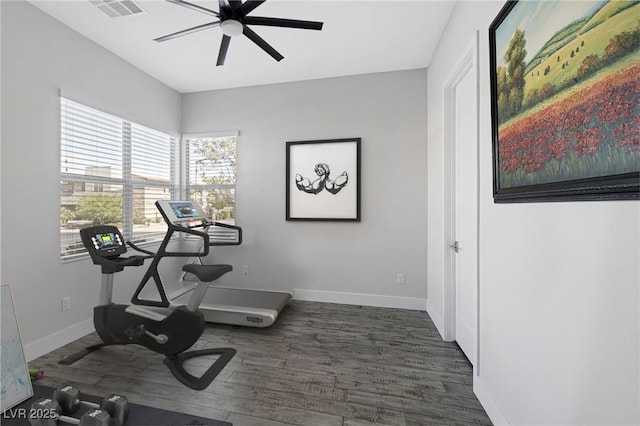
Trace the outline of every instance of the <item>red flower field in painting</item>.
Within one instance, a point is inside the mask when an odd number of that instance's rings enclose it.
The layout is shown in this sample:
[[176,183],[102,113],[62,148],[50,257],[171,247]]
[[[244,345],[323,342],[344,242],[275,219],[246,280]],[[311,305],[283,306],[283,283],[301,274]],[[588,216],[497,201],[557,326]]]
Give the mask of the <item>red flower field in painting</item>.
[[516,186],[621,173],[638,166],[640,159],[640,116],[639,112],[640,86],[640,62],[599,79],[590,86],[576,93],[525,117],[510,123],[499,130],[499,162],[502,186]]

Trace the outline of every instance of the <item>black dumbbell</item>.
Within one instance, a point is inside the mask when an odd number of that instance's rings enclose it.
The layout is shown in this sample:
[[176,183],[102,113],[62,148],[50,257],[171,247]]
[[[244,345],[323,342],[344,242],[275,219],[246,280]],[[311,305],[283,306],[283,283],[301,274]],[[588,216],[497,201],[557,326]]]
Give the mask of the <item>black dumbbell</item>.
[[59,403],[62,409],[62,413],[66,415],[71,415],[75,414],[81,405],[105,411],[121,425],[127,420],[129,411],[127,398],[121,395],[112,394],[102,400],[100,404],[90,402],[81,400],[81,395],[79,389],[73,386],[67,385],[54,390],[53,399]]
[[129,413],[128,401],[124,396],[116,394],[112,394],[102,399],[100,405],[100,409],[106,411],[111,417],[115,419],[118,425],[124,425],[128,417]]
[[70,424],[85,426],[110,426],[112,421],[111,417],[105,410],[89,410],[79,419],[67,416],[61,415],[62,409],[58,402],[50,398],[42,398],[32,405],[28,415],[30,425],[35,426],[56,426],[59,421]]
[[111,426],[113,420],[109,413],[104,410],[97,409],[93,409],[84,413],[80,419],[78,424],[81,426]]

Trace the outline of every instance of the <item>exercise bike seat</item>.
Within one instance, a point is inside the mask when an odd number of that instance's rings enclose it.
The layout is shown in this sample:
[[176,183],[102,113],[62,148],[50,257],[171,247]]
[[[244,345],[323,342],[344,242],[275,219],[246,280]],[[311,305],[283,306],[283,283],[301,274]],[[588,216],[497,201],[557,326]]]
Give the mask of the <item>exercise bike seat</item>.
[[183,266],[183,271],[195,275],[199,281],[204,282],[210,282],[216,280],[228,272],[232,271],[233,269],[232,265],[224,264],[207,265],[193,264],[188,264]]

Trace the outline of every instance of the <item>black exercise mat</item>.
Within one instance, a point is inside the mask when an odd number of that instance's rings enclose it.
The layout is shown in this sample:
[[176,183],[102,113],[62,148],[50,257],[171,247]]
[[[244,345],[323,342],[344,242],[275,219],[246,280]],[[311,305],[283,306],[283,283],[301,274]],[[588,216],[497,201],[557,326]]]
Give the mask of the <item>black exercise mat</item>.
[[[130,403],[128,420],[126,421],[125,426],[159,426],[163,425],[180,426],[232,426],[231,423],[175,412]],[[30,425],[27,416],[31,405],[42,398],[52,396],[54,388],[33,384],[34,396],[15,407],[7,411],[0,416],[0,425]],[[83,394],[81,399],[99,404],[102,398]],[[80,417],[84,411],[82,407],[79,412],[74,415],[74,417]],[[61,425],[66,425],[66,423],[58,423]]]

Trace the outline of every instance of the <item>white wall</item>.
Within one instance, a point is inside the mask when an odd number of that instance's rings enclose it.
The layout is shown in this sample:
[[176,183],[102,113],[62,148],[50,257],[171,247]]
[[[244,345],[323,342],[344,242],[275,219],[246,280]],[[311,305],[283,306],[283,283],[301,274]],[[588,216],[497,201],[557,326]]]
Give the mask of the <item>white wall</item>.
[[[2,183],[1,172],[2,168],[1,167],[1,148],[0,151],[0,224],[2,223],[2,219],[1,208],[2,204],[1,189],[1,181]],[[1,26],[2,20],[2,2],[0,2],[0,47],[2,44],[2,36],[1,38],[2,30],[2,24]],[[1,247],[0,243],[0,284],[3,284],[2,277],[2,264]],[[2,129],[1,121],[2,113],[2,107],[0,102],[0,148],[2,145],[2,141],[1,137],[2,133],[1,129]],[[2,66],[2,59],[0,54],[0,80],[1,82],[2,70],[1,72]],[[1,98],[2,91],[1,88],[1,83],[0,85],[0,100]],[[1,232],[1,225],[0,228],[0,241],[2,241]]]
[[[100,279],[98,268],[86,261],[62,265],[60,261],[59,214],[59,149],[60,119],[58,89],[62,89],[64,94],[92,106],[158,129],[174,133],[180,133],[180,95],[27,3],[22,1],[2,2],[1,46],[2,60],[2,145],[1,149],[2,239],[2,282],[11,284],[27,358],[32,358],[92,329],[92,308],[98,300]],[[119,294],[131,293],[131,285],[122,273],[116,280]],[[72,296],[72,310],[61,313],[61,297]]]
[[[245,241],[241,247],[216,249],[218,260],[235,262],[236,271],[222,278],[224,282],[259,287],[290,287],[296,289],[298,298],[425,309],[426,291],[426,69],[187,94],[183,95],[183,132],[189,133],[238,129],[237,223],[244,228]],[[285,222],[285,145],[287,141],[332,139],[362,137],[362,221],[358,223]],[[395,284],[397,272],[406,273],[406,285]],[[242,275],[241,264],[249,264],[250,275]]]
[[640,321],[639,314],[640,204],[636,201],[604,202],[575,202],[496,205],[492,200],[488,27],[504,2],[458,2],[429,70],[428,195],[429,204],[428,241],[428,306],[432,318],[441,318],[443,311],[443,177],[443,86],[459,59],[454,52],[463,52],[475,31],[480,30],[480,177],[480,266],[479,361],[474,385],[479,398],[495,422],[517,424],[640,424]]

